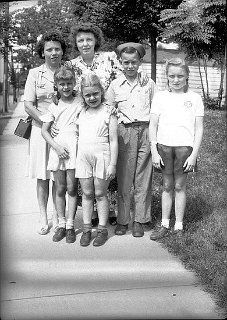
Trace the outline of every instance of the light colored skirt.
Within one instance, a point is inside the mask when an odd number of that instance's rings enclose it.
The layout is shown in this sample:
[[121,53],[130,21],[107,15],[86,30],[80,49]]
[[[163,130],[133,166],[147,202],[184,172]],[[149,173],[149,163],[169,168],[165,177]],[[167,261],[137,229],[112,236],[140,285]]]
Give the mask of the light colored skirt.
[[60,145],[67,148],[69,152],[69,158],[67,159],[59,159],[59,158],[55,150],[51,147],[50,148],[49,159],[47,167],[47,169],[53,171],[62,170],[75,169],[76,167],[77,146],[77,136],[75,131],[67,131],[69,132],[63,131],[65,132],[59,132],[59,134],[54,138],[55,142],[56,142]]
[[41,132],[41,128],[33,125],[32,128],[31,132],[31,136],[29,140],[28,151],[28,159],[26,169],[26,176],[30,178],[33,178],[45,180],[52,178],[50,175],[50,171],[47,170],[47,167],[49,155],[49,147],[44,138],[42,137]]

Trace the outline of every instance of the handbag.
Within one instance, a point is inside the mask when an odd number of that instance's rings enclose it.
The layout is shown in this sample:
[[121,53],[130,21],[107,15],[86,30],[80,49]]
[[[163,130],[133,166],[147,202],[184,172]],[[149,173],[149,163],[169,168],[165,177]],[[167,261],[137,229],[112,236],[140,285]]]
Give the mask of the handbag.
[[14,132],[14,134],[20,137],[27,139],[29,139],[31,134],[32,124],[32,119],[29,115],[26,119],[20,119],[18,124]]

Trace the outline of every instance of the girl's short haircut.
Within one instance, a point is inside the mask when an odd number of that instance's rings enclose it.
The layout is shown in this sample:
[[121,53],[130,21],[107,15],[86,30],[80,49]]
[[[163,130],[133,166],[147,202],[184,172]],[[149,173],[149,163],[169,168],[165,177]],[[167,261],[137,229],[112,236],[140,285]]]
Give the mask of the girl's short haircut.
[[45,33],[37,43],[36,47],[36,51],[39,56],[41,59],[45,59],[44,54],[43,56],[44,51],[44,47],[46,42],[52,41],[59,42],[61,46],[63,52],[63,56],[65,55],[67,46],[66,42],[61,33],[57,31],[50,31],[46,33]]
[[65,80],[71,80],[76,81],[75,78],[75,74],[74,70],[69,67],[65,66],[62,66],[56,70],[54,74],[54,82],[56,86],[57,81],[62,80],[62,79]]
[[[93,72],[89,72],[88,74],[82,77],[81,82],[81,92],[83,100],[84,100],[83,95],[83,89],[86,87],[92,87],[97,86],[101,91],[101,102],[105,101],[104,100],[104,89],[98,76]],[[85,105],[85,100],[84,103]]]
[[[176,66],[182,68],[185,72],[187,77],[186,81],[186,85],[184,89],[184,92],[187,92],[189,87],[188,81],[190,70],[189,72],[189,68],[187,64],[184,59],[178,58],[172,58],[166,62],[166,75],[168,78],[168,73],[170,65],[171,66]],[[167,77],[167,83],[169,87],[169,82]]]
[[70,39],[76,51],[77,50],[78,52],[78,46],[77,48],[76,40],[78,33],[82,32],[87,33],[91,33],[94,35],[95,39],[95,45],[94,50],[97,51],[99,50],[104,40],[102,30],[98,27],[90,23],[81,23],[71,28]]

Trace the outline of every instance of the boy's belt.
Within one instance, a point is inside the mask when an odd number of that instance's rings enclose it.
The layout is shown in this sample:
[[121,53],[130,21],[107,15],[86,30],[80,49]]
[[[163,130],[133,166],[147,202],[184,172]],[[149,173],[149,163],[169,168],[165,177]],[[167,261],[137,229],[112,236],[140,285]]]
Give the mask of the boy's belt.
[[127,129],[127,127],[142,126],[148,126],[149,124],[149,122],[147,121],[136,121],[138,122],[125,123],[121,122],[121,124],[123,124]]

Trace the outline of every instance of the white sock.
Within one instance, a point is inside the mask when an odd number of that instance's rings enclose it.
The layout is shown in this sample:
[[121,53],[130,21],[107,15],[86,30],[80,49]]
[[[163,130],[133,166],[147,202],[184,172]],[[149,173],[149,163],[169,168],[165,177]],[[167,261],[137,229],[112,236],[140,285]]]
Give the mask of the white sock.
[[66,225],[66,229],[73,229],[74,227],[74,220],[72,219],[67,219]]
[[59,217],[59,222],[58,227],[60,227],[65,228],[66,224],[66,220],[65,217]]
[[169,228],[169,223],[170,219],[162,219],[161,225],[167,228]]
[[183,230],[183,222],[178,222],[176,221],[175,223],[174,230]]

